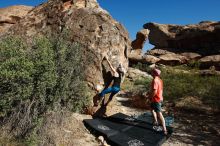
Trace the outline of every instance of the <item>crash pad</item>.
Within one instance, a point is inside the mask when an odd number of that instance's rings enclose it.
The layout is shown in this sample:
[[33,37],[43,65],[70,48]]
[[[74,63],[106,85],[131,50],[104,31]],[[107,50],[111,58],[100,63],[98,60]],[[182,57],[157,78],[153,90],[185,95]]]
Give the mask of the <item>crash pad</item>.
[[113,116],[102,118],[104,117],[98,117],[94,119],[85,119],[84,122],[85,126],[91,131],[95,134],[104,136],[108,143],[114,146],[156,146],[160,145],[166,141],[166,139],[170,137],[173,131],[172,127],[167,126],[168,134],[169,135],[165,135],[164,136],[161,125],[156,127],[151,124],[151,120],[149,123],[149,119],[146,118],[145,121],[143,118],[140,120],[132,116],[129,116],[122,113],[118,113],[114,115],[111,115]]

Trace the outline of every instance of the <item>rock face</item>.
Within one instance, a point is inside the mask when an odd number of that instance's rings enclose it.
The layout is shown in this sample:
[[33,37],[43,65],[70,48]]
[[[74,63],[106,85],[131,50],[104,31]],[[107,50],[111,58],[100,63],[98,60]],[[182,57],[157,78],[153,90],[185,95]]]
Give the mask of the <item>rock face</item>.
[[206,56],[200,59],[199,59],[198,63],[199,62],[203,68],[208,68],[214,66],[216,70],[220,70],[220,55],[213,55],[209,56]]
[[127,74],[127,78],[134,80],[140,78],[150,78],[151,80],[152,76],[145,72],[141,71],[141,70],[130,67],[129,66]]
[[142,54],[142,49],[144,46],[144,44],[148,38],[149,32],[149,30],[148,29],[144,29],[140,30],[138,33],[137,31],[136,38],[134,41],[133,40],[131,44],[132,48],[131,52],[129,54],[129,59],[130,63],[144,62],[144,60]]
[[33,7],[20,5],[18,6],[12,6],[5,8],[0,8],[0,35],[5,32],[13,25],[17,23],[18,23],[19,20],[26,15],[27,15],[28,12],[33,9]]
[[104,73],[109,71],[109,67],[106,62],[103,58],[107,55],[114,68],[117,68],[120,62],[125,68],[127,71],[128,65],[128,53],[130,50],[130,42],[129,38],[128,33],[122,25],[114,20],[108,13],[108,12],[102,9],[95,0],[49,0],[49,1],[35,8],[18,23],[14,25],[15,26],[9,30],[11,34],[23,36],[25,38],[31,38],[34,36],[50,34],[58,34],[67,29],[70,35],[69,39],[74,42],[79,42],[81,45],[82,52],[84,52],[84,56],[91,55],[93,56],[93,60],[87,68],[86,73],[86,79],[88,83],[93,89],[100,90],[104,84],[106,78],[109,77]]
[[180,52],[195,52],[204,55],[211,55],[215,54],[220,53],[220,22],[209,22],[205,21],[195,25],[187,25],[183,26],[177,25],[169,25],[153,23],[148,23],[144,25],[144,28],[150,30],[149,38],[149,42],[154,45],[155,45],[156,48],[166,48],[172,51],[177,53]]
[[132,40],[131,47],[132,45],[132,50],[134,50],[138,53],[136,54],[141,54],[142,49],[144,45],[144,44],[148,38],[149,32],[149,30],[147,29],[143,29],[139,31],[136,35],[136,38],[133,42]]
[[[151,23],[146,23],[144,26],[145,30],[150,30],[149,36],[146,36],[149,38],[149,42],[156,47],[146,53],[145,58],[147,58],[145,63],[159,63],[167,65],[176,65],[185,64],[193,62],[198,62],[202,68],[208,68],[213,65],[218,69],[220,65],[220,62],[215,58],[219,58],[215,56],[220,54],[220,22],[203,21],[198,24],[194,25],[185,25],[185,26],[165,24]],[[139,58],[143,58],[143,56],[136,56],[132,56],[132,61],[136,57],[136,61]],[[152,62],[152,56],[156,57],[157,59]],[[143,59],[139,62],[144,62]]]

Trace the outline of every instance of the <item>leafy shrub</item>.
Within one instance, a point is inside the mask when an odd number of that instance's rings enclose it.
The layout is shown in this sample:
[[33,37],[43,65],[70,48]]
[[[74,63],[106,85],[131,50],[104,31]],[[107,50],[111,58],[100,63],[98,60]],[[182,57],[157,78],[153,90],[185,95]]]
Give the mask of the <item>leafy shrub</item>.
[[76,43],[66,42],[65,44],[63,43],[65,38],[64,36],[64,39],[60,38],[59,39],[58,43],[53,43],[55,44],[54,49],[55,47],[56,57],[56,71],[58,75],[57,82],[55,89],[56,92],[55,97],[55,101],[57,100],[62,104],[60,105],[66,107],[72,111],[80,111],[84,110],[82,108],[88,104],[88,90],[85,83],[83,82],[84,78],[84,73],[86,65],[83,60],[82,54],[82,50],[80,49],[80,45]]
[[82,60],[82,52],[79,44],[66,41],[66,35],[62,35],[53,39],[49,39],[45,37],[39,37],[34,40],[32,45],[27,45],[22,39],[15,37],[10,37],[0,40],[0,97],[0,116],[4,121],[6,123],[10,123],[11,130],[15,136],[25,136],[34,125],[36,125],[39,117],[48,110],[52,110],[56,108],[64,108],[73,111],[82,111],[84,106],[88,105],[88,97],[86,84],[84,82],[84,74],[85,66]]
[[220,108],[220,103],[218,99],[220,95],[220,81],[219,83],[220,76],[202,76],[198,74],[193,73],[189,73],[175,72],[164,69],[163,68],[161,78],[163,79],[164,83],[164,95],[165,99],[170,100],[178,101],[180,98],[188,96],[198,97],[206,104],[207,104],[216,108]]
[[20,100],[29,98],[33,89],[33,80],[32,76],[34,73],[34,66],[33,62],[29,59],[27,53],[25,52],[26,50],[25,44],[23,44],[21,40],[17,38],[6,38],[0,42],[0,56],[1,60],[0,65],[0,97],[1,95],[0,102],[0,110],[1,116],[4,116],[13,109],[14,105]]

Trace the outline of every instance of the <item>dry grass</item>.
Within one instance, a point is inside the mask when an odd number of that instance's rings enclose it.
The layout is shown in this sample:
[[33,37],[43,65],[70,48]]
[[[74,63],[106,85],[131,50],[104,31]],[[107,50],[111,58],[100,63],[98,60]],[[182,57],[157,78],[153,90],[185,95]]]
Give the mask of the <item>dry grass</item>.
[[180,100],[176,102],[176,107],[178,108],[182,108],[194,110],[201,111],[211,111],[215,109],[213,109],[209,106],[203,103],[201,99],[198,97],[186,96],[188,97],[184,97],[180,99]]
[[83,124],[83,119],[89,119],[92,117],[75,113],[65,112],[50,112],[45,115],[45,117],[46,117],[39,131],[39,138],[38,140],[40,145],[45,146],[51,145],[68,146],[82,146],[80,145],[87,146],[96,146],[99,144],[98,143],[92,135],[89,135],[89,132],[88,132]]

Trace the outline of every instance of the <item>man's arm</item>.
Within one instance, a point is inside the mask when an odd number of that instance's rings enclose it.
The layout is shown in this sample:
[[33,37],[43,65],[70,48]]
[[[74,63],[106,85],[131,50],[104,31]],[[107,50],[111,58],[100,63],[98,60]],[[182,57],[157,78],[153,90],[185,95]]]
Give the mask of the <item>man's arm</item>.
[[106,56],[105,57],[114,75],[115,76],[119,76],[117,72],[112,65]]
[[155,96],[156,96],[158,87],[158,84],[156,80],[154,79],[153,78],[151,89],[149,95],[150,100],[151,99]]

